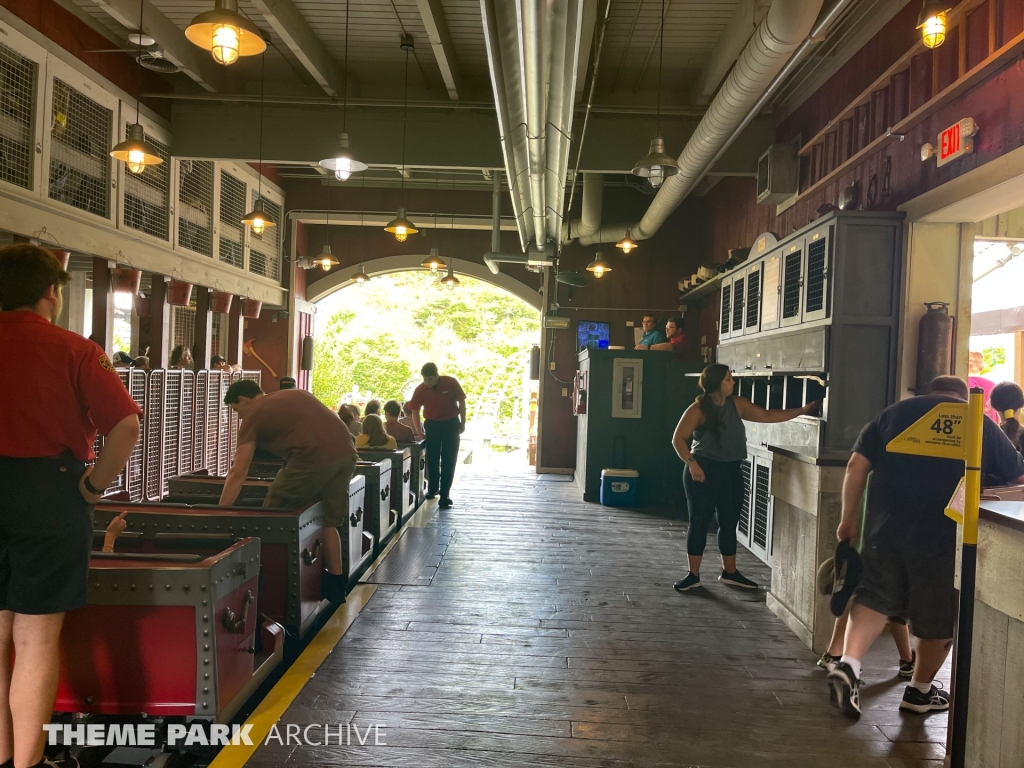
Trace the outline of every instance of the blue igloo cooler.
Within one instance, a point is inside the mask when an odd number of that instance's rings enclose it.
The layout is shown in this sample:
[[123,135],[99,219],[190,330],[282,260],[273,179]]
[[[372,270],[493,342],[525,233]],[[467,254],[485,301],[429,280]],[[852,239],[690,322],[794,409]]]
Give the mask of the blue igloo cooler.
[[636,470],[622,469],[603,469],[601,475],[600,504],[607,506],[639,506],[639,474]]

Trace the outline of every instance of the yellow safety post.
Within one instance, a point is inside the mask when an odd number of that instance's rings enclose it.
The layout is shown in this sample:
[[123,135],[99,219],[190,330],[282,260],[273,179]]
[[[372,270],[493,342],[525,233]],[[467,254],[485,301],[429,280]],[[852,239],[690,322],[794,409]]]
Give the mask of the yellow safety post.
[[970,390],[966,428],[966,469],[964,481],[962,547],[961,557],[959,609],[955,669],[956,682],[953,701],[950,768],[965,768],[968,716],[971,675],[979,513],[981,484],[981,469],[984,416],[984,394],[982,389],[975,387]]

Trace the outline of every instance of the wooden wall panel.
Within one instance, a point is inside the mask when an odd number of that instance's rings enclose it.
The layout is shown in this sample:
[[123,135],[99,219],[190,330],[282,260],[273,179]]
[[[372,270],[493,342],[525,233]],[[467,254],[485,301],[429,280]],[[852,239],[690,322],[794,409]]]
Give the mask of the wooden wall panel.
[[971,70],[989,56],[989,29],[991,0],[987,0],[968,13],[966,21],[966,69]]
[[1024,31],[1024,4],[1018,0],[1000,0],[997,6],[997,13],[998,45],[1001,46]]

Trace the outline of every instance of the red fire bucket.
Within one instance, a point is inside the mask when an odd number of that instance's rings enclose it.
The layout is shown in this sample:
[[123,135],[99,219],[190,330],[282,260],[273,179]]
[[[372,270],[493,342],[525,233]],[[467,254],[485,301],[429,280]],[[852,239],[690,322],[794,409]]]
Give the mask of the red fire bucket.
[[262,301],[251,298],[243,298],[241,306],[242,308],[241,313],[244,318],[255,319],[259,318],[262,305]]
[[210,295],[210,307],[212,312],[228,314],[230,311],[234,296],[230,293],[221,291],[213,290]]
[[180,306],[188,306],[190,302],[193,284],[187,282],[171,279],[167,286],[167,300],[168,304]]
[[60,264],[62,269],[67,270],[70,260],[71,252],[67,250],[51,250],[51,252]]
[[137,295],[140,289],[142,274],[141,270],[131,268],[115,267],[111,272],[111,281],[114,292],[128,293],[132,295]]

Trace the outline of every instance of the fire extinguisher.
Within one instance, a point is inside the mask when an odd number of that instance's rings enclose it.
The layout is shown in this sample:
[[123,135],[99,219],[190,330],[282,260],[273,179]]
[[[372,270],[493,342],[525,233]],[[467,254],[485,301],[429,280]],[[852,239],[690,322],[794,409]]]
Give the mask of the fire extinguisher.
[[931,302],[925,304],[927,311],[920,321],[917,354],[915,395],[925,394],[934,378],[951,373],[953,341],[953,319],[948,312],[949,303],[943,302]]

